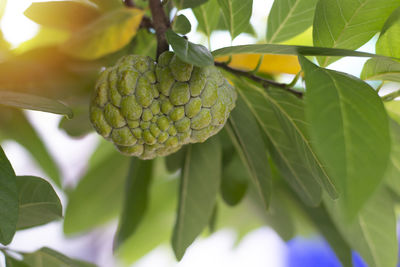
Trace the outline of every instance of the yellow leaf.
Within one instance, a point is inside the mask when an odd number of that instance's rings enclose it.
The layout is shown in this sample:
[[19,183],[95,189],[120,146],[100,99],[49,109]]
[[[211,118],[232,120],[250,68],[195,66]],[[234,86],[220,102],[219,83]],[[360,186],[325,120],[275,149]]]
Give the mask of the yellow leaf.
[[129,9],[125,8],[121,8],[105,14],[96,20],[74,33],[68,41],[61,46],[62,51],[70,55],[83,59],[89,60],[96,59],[119,50],[128,44],[132,38],[136,35],[138,29],[144,13],[142,10],[133,8]]
[[[258,71],[263,73],[267,73],[276,74],[280,73],[297,74],[301,69],[296,56],[282,55],[274,55],[264,54],[261,64]],[[235,68],[250,71],[255,69],[257,65],[261,55],[259,54],[238,54],[232,56],[232,59],[228,66]],[[223,62],[228,61],[229,57],[227,56],[216,58],[216,61]]]

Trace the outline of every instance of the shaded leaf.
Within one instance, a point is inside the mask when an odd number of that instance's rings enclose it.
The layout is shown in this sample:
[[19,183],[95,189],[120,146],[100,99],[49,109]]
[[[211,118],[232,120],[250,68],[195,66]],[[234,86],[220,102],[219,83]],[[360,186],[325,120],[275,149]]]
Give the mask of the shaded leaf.
[[119,247],[124,242],[132,235],[133,235],[143,219],[148,207],[149,191],[152,175],[152,161],[148,160],[144,161],[145,160],[131,159],[130,168],[126,181],[125,194],[122,214],[121,215],[118,229],[114,243],[115,248]]
[[180,34],[186,34],[190,32],[191,30],[191,25],[189,21],[185,16],[181,14],[175,20],[172,26],[173,31]]
[[252,13],[253,0],[218,0],[218,3],[223,14],[224,19],[232,38],[233,39],[245,30],[250,22],[250,18]]
[[313,147],[318,155],[337,188],[339,193],[339,203],[348,220],[354,217],[382,180],[387,166],[390,152],[390,141],[388,119],[382,102],[377,94],[369,85],[358,79],[346,74],[318,67],[303,57],[299,57],[305,75],[306,89],[306,113],[309,124],[308,128],[312,137]]
[[144,29],[140,29],[142,30],[139,30],[133,41],[133,49],[132,54],[138,54],[151,57],[151,58],[155,58],[156,57],[156,53],[157,43],[155,35],[151,33]]
[[13,139],[28,150],[35,160],[49,177],[57,185],[61,187],[60,173],[57,165],[50,153],[36,131],[26,117],[20,110],[12,108],[0,108],[1,115],[0,120],[0,136],[5,139]]
[[363,52],[354,51],[352,50],[331,48],[319,47],[304,46],[290,45],[266,44],[253,44],[249,45],[242,45],[226,47],[215,50],[211,53],[214,57],[227,56],[238,54],[271,54],[294,55],[299,55],[314,56],[318,55],[335,56],[343,56],[366,57],[384,57],[379,55]]
[[273,4],[268,17],[267,32],[266,39],[268,43],[278,43],[289,39],[303,32],[311,26],[313,21],[315,8],[316,4],[318,0],[275,0]]
[[52,1],[48,2],[44,2],[32,3],[29,8],[25,10],[24,15],[33,21],[41,25],[60,29],[73,31],[78,30],[92,21],[96,19],[100,16],[99,10],[90,5],[79,2],[71,1]]
[[201,45],[195,44],[178,35],[171,30],[167,30],[166,35],[167,40],[178,57],[183,61],[187,63],[192,64],[199,67],[203,67],[214,64],[213,58],[211,54],[207,49],[207,48]]
[[176,152],[166,157],[166,166],[167,170],[171,173],[173,173],[177,171],[183,167],[184,159],[186,152],[186,147],[184,147],[182,148]]
[[24,257],[23,262],[33,267],[64,267],[68,266],[75,267],[95,267],[96,265],[78,260],[72,259],[56,251],[46,247],[44,247],[32,253],[24,253]]
[[390,15],[383,28],[380,36],[376,44],[376,52],[380,54],[393,57],[400,58],[400,48],[399,44],[400,40],[400,6]]
[[172,233],[172,227],[176,214],[177,190],[178,181],[176,173],[174,176],[168,176],[165,172],[160,176],[155,178],[150,189],[148,207],[147,211],[144,216],[141,224],[139,225],[135,234],[130,236],[118,249],[115,253],[122,261],[128,265],[142,257],[163,243],[167,243],[170,238]]
[[122,155],[109,143],[104,141],[99,146],[92,156],[87,173],[81,179],[78,185],[69,195],[69,202],[66,209],[64,224],[64,233],[71,234],[86,231],[94,227],[102,225],[119,214],[122,206],[123,197],[121,193],[125,185],[124,184],[129,165],[129,158]]
[[93,131],[89,117],[89,111],[87,107],[88,106],[80,106],[73,109],[74,117],[70,119],[63,117],[60,122],[58,126],[61,129],[65,130],[65,132],[69,135],[73,137],[81,137]]
[[77,31],[72,35],[70,39],[61,46],[62,51],[70,55],[83,59],[89,60],[96,59],[119,50],[129,43],[136,33],[142,20],[143,11],[139,9],[134,9],[120,8],[107,13],[100,17],[96,20]]
[[178,9],[193,8],[203,4],[207,2],[209,0],[174,0],[175,5]]
[[220,186],[221,172],[221,161],[222,157],[220,144],[218,138],[210,138],[205,143],[190,145],[187,149],[184,166],[181,177],[179,198],[178,213],[172,239],[172,246],[178,261],[182,258],[187,248],[208,224],[214,208],[218,191]]
[[385,187],[380,187],[373,195],[351,223],[346,223],[346,219],[342,216],[339,206],[331,200],[324,199],[328,211],[337,227],[352,249],[358,252],[369,266],[384,267],[396,267],[398,256],[398,244],[396,236],[396,217],[394,211],[394,204],[389,193]]
[[251,175],[252,181],[262,202],[266,210],[269,205],[272,184],[270,171],[269,169],[268,160],[265,147],[263,145],[263,139],[255,118],[251,111],[240,96],[237,100],[235,109],[231,113],[227,130],[238,153],[242,161]]
[[224,166],[222,174],[221,187],[221,194],[224,201],[229,205],[234,206],[240,203],[247,191],[248,183],[248,177],[249,175],[246,168],[242,162],[239,157],[235,156],[227,165]]
[[193,9],[192,10],[198,22],[198,26],[197,30],[203,32],[206,36],[210,37],[212,32],[213,31],[217,28],[220,17],[220,10],[218,5],[217,0],[208,0],[206,4],[200,5],[200,6]]
[[0,219],[0,243],[6,245],[10,243],[15,233],[18,216],[19,205],[18,204],[18,193],[16,181],[16,177],[13,169],[2,148],[0,146]]
[[304,117],[304,106],[302,101],[293,95],[280,89],[272,88],[267,91],[259,86],[250,82],[232,77],[232,80],[238,88],[238,92],[256,119],[262,131],[266,136],[268,140],[271,155],[281,174],[305,202],[311,205],[315,205],[319,203],[321,196],[321,190],[320,185],[322,185],[331,197],[335,198],[337,195],[335,187],[330,176],[328,176],[323,165],[316,156],[314,151],[311,146],[306,127],[307,123]]
[[361,73],[360,78],[364,80],[378,80],[389,81],[400,82],[400,63],[396,61],[386,58],[372,58],[365,63]]
[[0,90],[0,104],[11,107],[26,109],[34,110],[52,113],[57,114],[64,115],[72,119],[73,114],[72,110],[66,105],[59,101],[39,96],[28,94],[9,91]]
[[[315,46],[326,47],[339,48],[356,49],[360,47],[380,31],[387,18],[396,7],[400,4],[398,0],[383,0],[379,1],[371,0],[340,0],[336,1],[326,0],[320,0],[317,4],[313,26],[313,40]],[[326,66],[338,59],[326,57],[317,59],[321,66]]]
[[62,217],[62,208],[60,200],[50,184],[42,178],[30,176],[17,176],[17,183],[19,195],[19,213],[17,225],[17,230],[28,228],[45,224],[54,220],[61,219]]

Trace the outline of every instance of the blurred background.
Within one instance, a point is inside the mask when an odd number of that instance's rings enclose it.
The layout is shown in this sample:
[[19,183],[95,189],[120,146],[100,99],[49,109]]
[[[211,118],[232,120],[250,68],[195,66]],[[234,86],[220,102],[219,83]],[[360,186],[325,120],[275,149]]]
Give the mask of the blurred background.
[[[320,237],[316,235],[310,235],[300,236],[285,242],[271,228],[263,227],[250,231],[237,242],[238,233],[229,228],[220,229],[209,236],[200,238],[189,248],[182,261],[177,263],[168,243],[156,248],[131,266],[137,267],[156,266],[164,267],[184,266],[191,267],[202,266],[215,267],[228,266],[235,267],[243,266],[294,267],[341,266],[339,262],[327,243]],[[112,222],[83,236],[69,237],[64,237],[62,221],[31,229],[17,232],[15,237],[10,247],[17,250],[26,251],[33,251],[44,246],[48,246],[64,253],[69,256],[94,262],[102,267],[111,267],[120,265],[113,256],[112,251],[113,235],[117,226],[117,220]],[[44,142],[60,169],[63,183],[69,187],[74,187],[87,168],[87,163],[100,139],[94,134],[89,134],[82,138],[72,138],[57,126],[63,117],[56,115],[32,111],[25,111],[27,117]],[[39,26],[24,16],[23,12],[35,1],[23,0],[10,0],[1,4],[7,4],[0,24],[4,39],[11,45],[11,49],[19,53],[24,50],[25,45],[40,32]],[[1,144],[18,175],[35,175],[46,178],[46,175],[24,147],[13,141],[6,141]],[[242,34],[233,41],[234,45],[251,43],[264,39],[266,28],[267,15],[273,2],[268,0],[254,0],[253,13],[251,21],[256,35]],[[359,76],[362,66],[366,59],[358,58],[346,58],[333,63],[330,68],[342,71]],[[187,36],[193,42],[207,44],[206,38],[195,31],[197,24],[193,14],[190,10],[183,10],[178,13],[183,14],[190,20],[193,29]],[[231,45],[230,37],[228,32],[216,31],[211,38],[212,49]],[[296,44],[305,45],[311,45],[311,31],[309,30],[296,40]],[[359,51],[374,52],[374,40],[360,48]],[[284,83],[293,80],[293,75],[286,74],[278,77]],[[354,266],[366,266],[354,252]],[[61,191],[57,191],[65,207],[68,200]],[[381,91],[390,90],[390,83]],[[0,259],[0,266],[4,266],[4,259]]]

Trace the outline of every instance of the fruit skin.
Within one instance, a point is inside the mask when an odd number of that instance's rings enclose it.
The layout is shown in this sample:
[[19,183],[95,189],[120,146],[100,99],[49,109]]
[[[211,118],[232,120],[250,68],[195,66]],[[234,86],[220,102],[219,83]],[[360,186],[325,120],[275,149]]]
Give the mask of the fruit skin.
[[235,91],[216,67],[210,66],[201,68],[183,62],[172,52],[163,52],[156,63],[149,57],[138,55],[129,55],[121,58],[115,65],[104,70],[98,79],[90,106],[90,119],[96,131],[106,139],[114,143],[118,150],[124,154],[131,156],[136,156],[142,159],[151,159],[158,156],[165,156],[176,151],[183,145],[191,143],[203,142],[211,136],[216,134],[224,125],[231,111],[234,107],[237,95]]

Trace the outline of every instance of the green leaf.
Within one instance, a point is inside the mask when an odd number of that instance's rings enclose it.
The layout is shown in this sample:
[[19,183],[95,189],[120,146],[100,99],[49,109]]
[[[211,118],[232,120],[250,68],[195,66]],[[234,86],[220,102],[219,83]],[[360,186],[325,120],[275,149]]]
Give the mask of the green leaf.
[[44,247],[32,253],[23,253],[24,257],[23,262],[27,264],[32,267],[65,267],[69,266],[74,267],[95,267],[95,265],[90,263],[78,260],[72,259],[56,251],[46,247]]
[[51,27],[60,29],[64,30],[73,31],[78,30],[92,21],[96,19],[100,16],[99,10],[90,5],[78,2],[72,1],[51,1],[49,2],[44,2],[32,3],[30,7],[26,11],[25,9],[24,15],[33,21],[43,26]]
[[10,243],[14,235],[16,230],[16,226],[18,218],[18,212],[19,208],[18,203],[18,193],[16,181],[16,177],[13,169],[2,148],[0,146],[0,219],[0,243],[6,245]]
[[194,144],[189,146],[186,153],[184,167],[181,178],[178,209],[178,213],[172,240],[172,246],[177,259],[180,260],[183,256],[187,247],[189,246],[208,224],[214,208],[218,191],[220,186],[221,172],[221,161],[222,157],[220,144],[218,138],[212,138],[201,144]]
[[218,0],[219,6],[222,11],[225,22],[228,27],[229,31],[231,35],[232,39],[234,39],[247,28],[250,22],[250,18],[252,13],[253,0]]
[[124,204],[114,245],[116,249],[132,235],[133,235],[143,219],[144,214],[147,212],[149,195],[149,190],[152,174],[153,162],[149,160],[145,161],[136,159],[131,159],[130,168],[126,183]]
[[294,55],[298,55],[315,56],[319,55],[334,56],[343,56],[366,57],[385,57],[379,55],[368,53],[344,49],[305,46],[289,45],[267,44],[253,44],[249,45],[242,45],[226,47],[215,50],[211,53],[215,57],[228,56],[238,54],[250,54],[254,53],[261,54],[273,54]]
[[396,217],[394,211],[394,204],[390,194],[385,187],[381,187],[373,195],[351,223],[346,223],[346,219],[342,215],[340,211],[340,207],[334,202],[325,198],[324,201],[328,211],[337,227],[352,249],[358,252],[369,266],[382,267],[395,267],[398,259],[398,246],[396,230]]
[[192,10],[198,22],[198,26],[197,30],[202,32],[208,37],[210,37],[212,32],[213,31],[217,29],[218,24],[220,17],[220,10],[216,0],[208,0],[208,2],[193,9]]
[[92,156],[88,171],[81,179],[77,187],[69,194],[69,202],[66,209],[64,224],[64,233],[71,234],[89,230],[94,227],[102,225],[119,214],[122,206],[123,196],[120,192],[123,192],[124,184],[129,165],[129,158],[124,156],[117,152],[113,145],[104,141],[99,146]]
[[193,8],[203,4],[207,2],[209,0],[174,0],[175,6],[179,9]]
[[199,67],[203,67],[208,66],[214,64],[213,58],[211,54],[207,49],[207,48],[201,45],[195,44],[189,41],[182,37],[181,37],[171,30],[167,30],[166,35],[167,40],[178,57],[183,61],[187,63],[192,64]]
[[181,14],[175,20],[172,27],[173,31],[180,34],[186,34],[190,32],[191,30],[191,25],[189,21],[185,16]]
[[303,57],[298,57],[305,75],[306,89],[306,113],[309,124],[308,128],[312,137],[313,147],[323,163],[338,189],[340,205],[349,220],[353,218],[383,179],[389,158],[390,150],[390,141],[388,119],[382,102],[376,92],[367,84],[361,80],[346,74],[318,67]]
[[246,105],[243,99],[239,97],[236,103],[236,107],[232,112],[229,121],[228,127],[226,128],[239,155],[242,161],[251,175],[252,181],[263,204],[266,210],[269,205],[272,185],[271,176],[268,163],[268,159],[265,148],[263,145],[263,139],[255,118],[250,109]]
[[249,175],[245,166],[239,157],[235,156],[228,164],[224,166],[222,174],[221,187],[221,193],[222,197],[227,205],[234,206],[240,203],[247,191],[248,185],[248,181],[247,176]]
[[2,115],[0,118],[0,125],[2,126],[0,130],[0,136],[5,139],[10,139],[14,140],[26,148],[48,176],[60,187],[61,187],[60,173],[57,165],[41,139],[24,114],[20,110],[12,108],[5,108],[1,107],[0,112]]
[[131,264],[151,251],[162,244],[168,242],[172,233],[172,227],[176,214],[176,210],[178,179],[178,175],[168,176],[165,171],[163,174],[155,178],[150,189],[148,205],[147,211],[144,215],[142,223],[138,227],[136,232],[132,235],[120,246],[116,252],[117,257],[123,261],[127,265]]
[[28,228],[45,224],[54,220],[61,219],[62,217],[62,208],[61,203],[56,193],[50,184],[42,178],[30,176],[17,176],[17,184],[19,195],[19,213],[17,225],[17,230]]
[[395,121],[391,119],[390,122],[391,144],[391,149],[390,162],[387,170],[385,176],[386,181],[390,189],[395,192],[400,197],[400,125]]
[[72,56],[87,60],[93,60],[117,51],[127,45],[136,34],[143,16],[143,11],[139,9],[131,8],[132,9],[120,8],[104,14],[96,20],[82,28],[78,31],[74,32],[70,39],[61,46],[62,51]]
[[393,57],[400,58],[400,48],[399,44],[400,40],[400,6],[390,15],[383,28],[380,36],[376,44],[376,52],[380,54]]
[[366,61],[363,68],[361,73],[360,78],[364,80],[378,80],[389,81],[400,82],[400,63],[396,61],[386,58],[373,58]]
[[23,262],[13,258],[14,257],[8,256],[10,255],[5,254],[5,259],[6,267],[30,267]]
[[151,57],[152,58],[156,58],[156,54],[157,42],[155,35],[151,33],[146,29],[143,29],[139,30],[133,41],[133,47],[132,54],[138,54]]
[[384,105],[387,111],[389,116],[399,124],[400,124],[400,101],[392,101],[388,102],[385,102]]
[[[399,6],[399,0],[382,0],[378,1],[372,0],[340,0],[336,1],[326,0],[320,0],[317,4],[313,26],[313,40],[315,46],[325,47],[355,49],[359,48],[381,30],[387,18],[395,8]],[[338,59],[326,57],[317,59],[321,66],[326,66]]]
[[72,110],[67,106],[59,101],[43,97],[30,94],[21,93],[9,91],[0,90],[0,104],[11,107],[26,109],[34,110],[52,113],[57,114],[64,115],[72,119],[73,114]]
[[279,43],[290,39],[307,30],[312,24],[314,16],[315,7],[318,0],[275,0],[272,6],[268,19],[266,39],[268,43]]
[[321,190],[320,185],[322,185],[332,198],[337,196],[336,189],[331,177],[327,175],[324,165],[320,162],[311,146],[306,127],[307,123],[305,119],[303,102],[295,96],[280,89],[272,88],[268,91],[253,83],[232,77],[232,80],[237,87],[239,94],[243,99],[260,126],[262,131],[268,139],[271,155],[276,164],[281,174],[305,202],[311,205],[316,205],[320,202],[321,194]]
[[89,117],[89,111],[86,105],[84,106],[79,106],[75,108],[73,108],[74,118],[70,119],[63,117],[60,122],[58,126],[59,128],[64,130],[67,134],[73,137],[81,137],[93,131]]
[[183,167],[184,159],[186,152],[186,147],[184,147],[182,148],[176,152],[166,157],[166,166],[167,170],[171,173],[173,173],[177,171]]

